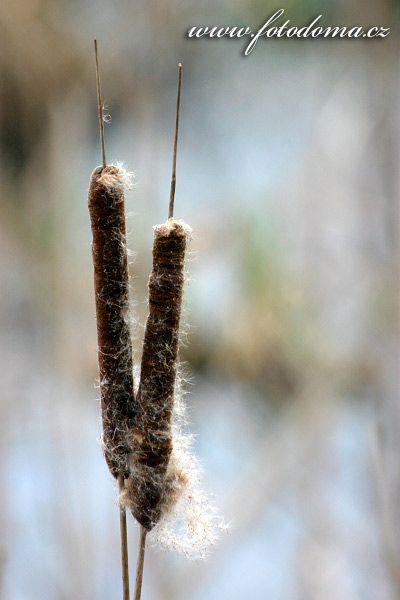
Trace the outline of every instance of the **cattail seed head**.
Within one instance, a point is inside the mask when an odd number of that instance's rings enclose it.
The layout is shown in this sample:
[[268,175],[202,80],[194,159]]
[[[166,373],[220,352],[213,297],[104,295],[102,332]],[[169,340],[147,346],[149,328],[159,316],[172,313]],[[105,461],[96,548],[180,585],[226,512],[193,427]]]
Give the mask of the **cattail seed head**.
[[147,530],[151,530],[161,516],[165,503],[174,495],[184,480],[184,476],[176,473],[169,473],[168,468],[173,445],[171,422],[178,354],[179,338],[179,328],[183,289],[185,279],[184,266],[186,245],[192,231],[190,227],[183,222],[169,219],[164,225],[156,225],[153,249],[153,267],[149,281],[149,312],[144,336],[139,387],[136,398],[136,418],[135,425],[130,432],[133,468],[126,484],[129,505],[134,516]]
[[127,432],[135,423],[135,413],[132,364],[132,346],[128,321],[129,301],[129,285],[124,204],[124,190],[129,176],[121,167],[113,166],[97,167],[92,174],[89,187],[88,202],[93,238],[92,247],[98,343],[98,356],[103,429],[102,440],[105,457],[113,477],[128,476],[130,447]]

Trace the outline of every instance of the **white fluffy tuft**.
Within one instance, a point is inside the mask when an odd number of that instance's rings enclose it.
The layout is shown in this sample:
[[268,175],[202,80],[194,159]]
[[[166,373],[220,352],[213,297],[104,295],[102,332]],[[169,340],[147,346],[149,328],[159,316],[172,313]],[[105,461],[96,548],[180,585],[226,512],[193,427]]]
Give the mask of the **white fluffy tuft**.
[[208,558],[210,549],[225,530],[226,526],[222,518],[218,516],[212,499],[201,491],[201,468],[198,459],[190,452],[194,437],[186,432],[187,418],[181,383],[182,379],[179,374],[176,383],[172,426],[173,434],[173,448],[167,473],[172,477],[176,475],[182,483],[178,495],[171,498],[171,502],[166,504],[160,520],[148,536],[151,544],[168,551],[173,550],[193,560],[203,560]]

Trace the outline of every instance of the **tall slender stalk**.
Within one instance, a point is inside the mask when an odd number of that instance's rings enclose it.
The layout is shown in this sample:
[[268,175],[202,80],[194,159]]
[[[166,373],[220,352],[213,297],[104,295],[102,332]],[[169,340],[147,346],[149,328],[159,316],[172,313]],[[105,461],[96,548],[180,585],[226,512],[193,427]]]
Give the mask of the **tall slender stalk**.
[[141,595],[142,585],[144,564],[145,554],[146,538],[147,532],[145,528],[141,525],[140,527],[139,544],[137,563],[136,573],[135,588],[134,593],[133,600],[141,600]]
[[102,157],[102,162],[103,168],[106,167],[105,139],[104,132],[103,106],[102,99],[101,89],[100,72],[99,67],[98,54],[97,39],[94,39],[95,60],[96,66],[96,81],[97,85],[98,107],[98,117],[99,121],[100,137]]
[[174,210],[174,202],[176,182],[176,169],[177,151],[178,135],[179,119],[180,105],[181,83],[181,79],[182,65],[180,62],[178,65],[178,78],[177,89],[176,112],[174,141],[172,169],[169,207],[168,218],[172,218]]
[[[123,600],[130,600],[129,575],[128,545],[127,532],[127,526],[126,511],[125,507],[120,504],[120,529],[121,551],[121,562],[122,576],[123,596]],[[118,481],[120,493],[123,491],[125,485],[123,476],[119,476]]]

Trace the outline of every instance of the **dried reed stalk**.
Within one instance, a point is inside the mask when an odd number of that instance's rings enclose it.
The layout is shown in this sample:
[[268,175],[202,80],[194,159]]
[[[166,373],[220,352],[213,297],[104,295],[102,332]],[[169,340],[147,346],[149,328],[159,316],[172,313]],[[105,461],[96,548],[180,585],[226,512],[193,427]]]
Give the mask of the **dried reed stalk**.
[[[128,549],[127,528],[126,509],[120,503],[120,531],[121,553],[122,586],[123,588],[123,600],[129,600],[130,596],[129,581],[129,566]],[[124,487],[125,483],[123,477],[120,475],[118,480],[120,493],[123,492]]]
[[135,588],[134,593],[133,600],[140,600],[141,596],[142,585],[144,564],[145,554],[146,540],[147,530],[142,526],[140,526],[139,545],[137,563],[135,584]]

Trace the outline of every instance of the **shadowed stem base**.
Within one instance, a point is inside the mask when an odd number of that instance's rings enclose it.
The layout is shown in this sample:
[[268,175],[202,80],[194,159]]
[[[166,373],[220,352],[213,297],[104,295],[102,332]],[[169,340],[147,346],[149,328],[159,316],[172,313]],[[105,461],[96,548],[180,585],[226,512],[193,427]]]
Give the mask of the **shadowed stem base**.
[[[125,507],[120,506],[120,529],[121,551],[122,582],[123,590],[123,600],[130,600],[129,578],[128,555],[127,527],[126,512]],[[120,476],[118,479],[119,488],[121,492],[124,487],[124,479]]]
[[141,598],[142,581],[143,577],[144,560],[145,556],[146,534],[146,529],[142,526],[140,526],[139,548],[138,553],[137,565],[136,574],[135,588],[133,600],[140,600]]

